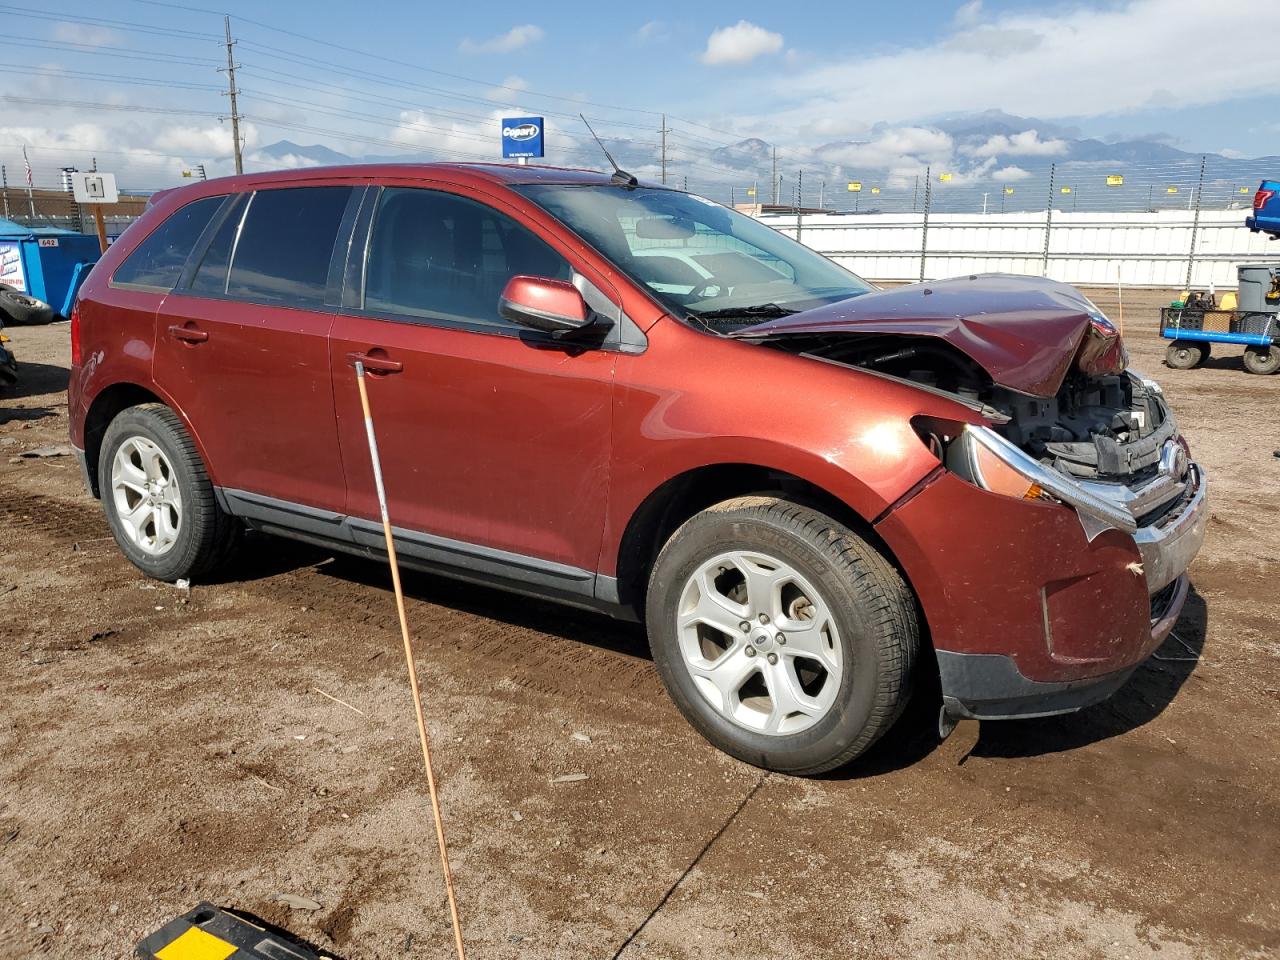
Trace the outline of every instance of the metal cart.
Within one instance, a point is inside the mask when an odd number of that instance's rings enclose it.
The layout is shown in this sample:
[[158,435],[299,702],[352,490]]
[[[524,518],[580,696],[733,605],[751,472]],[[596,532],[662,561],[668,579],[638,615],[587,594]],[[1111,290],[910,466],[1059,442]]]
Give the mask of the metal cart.
[[1190,294],[1182,304],[1161,308],[1161,336],[1171,341],[1166,352],[1166,364],[1173,369],[1192,369],[1203,365],[1210,355],[1211,345],[1215,343],[1240,345],[1244,347],[1243,364],[1245,370],[1254,374],[1272,374],[1280,372],[1280,264],[1241,266],[1237,268],[1239,283],[1238,308],[1233,310],[1219,309],[1213,296]]

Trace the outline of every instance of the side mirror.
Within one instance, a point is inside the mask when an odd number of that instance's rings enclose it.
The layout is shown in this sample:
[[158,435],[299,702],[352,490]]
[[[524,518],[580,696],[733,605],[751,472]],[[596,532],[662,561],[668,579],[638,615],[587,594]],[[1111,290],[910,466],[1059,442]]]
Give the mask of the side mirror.
[[507,283],[499,299],[499,312],[502,317],[515,323],[537,330],[554,334],[579,330],[591,324],[591,318],[581,293],[570,282],[529,276],[514,276]]

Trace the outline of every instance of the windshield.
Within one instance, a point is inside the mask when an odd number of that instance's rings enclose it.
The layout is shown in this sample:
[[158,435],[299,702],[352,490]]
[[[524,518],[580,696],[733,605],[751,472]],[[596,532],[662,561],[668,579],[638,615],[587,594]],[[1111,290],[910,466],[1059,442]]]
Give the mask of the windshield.
[[667,189],[536,184],[516,188],[561,221],[680,316],[686,317],[718,332],[729,332],[771,319],[867,293],[872,287],[840,266],[756,220],[694,195]]

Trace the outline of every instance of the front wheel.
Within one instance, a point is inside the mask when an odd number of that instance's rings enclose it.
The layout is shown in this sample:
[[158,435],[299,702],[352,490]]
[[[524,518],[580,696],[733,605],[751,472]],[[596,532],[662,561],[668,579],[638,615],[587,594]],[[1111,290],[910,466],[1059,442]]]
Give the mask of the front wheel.
[[241,529],[239,523],[219,509],[207,472],[192,439],[175,413],[159,403],[129,407],[111,422],[104,436],[99,459],[99,479],[104,507],[113,537],[124,554],[143,572],[159,580],[170,581],[197,576],[215,568],[230,551]]
[[1280,368],[1280,347],[1274,346],[1267,347],[1247,347],[1243,356],[1243,364],[1246,371],[1252,374],[1265,375],[1275,374]]
[[798,775],[814,775],[839,767],[866,751],[894,722],[907,702],[919,635],[914,599],[898,572],[871,546],[842,524],[808,507],[777,498],[756,496],[725,501],[693,517],[675,532],[660,553],[651,574],[647,598],[647,626],[654,660],[677,707],[704,736],[725,752],[760,767]]

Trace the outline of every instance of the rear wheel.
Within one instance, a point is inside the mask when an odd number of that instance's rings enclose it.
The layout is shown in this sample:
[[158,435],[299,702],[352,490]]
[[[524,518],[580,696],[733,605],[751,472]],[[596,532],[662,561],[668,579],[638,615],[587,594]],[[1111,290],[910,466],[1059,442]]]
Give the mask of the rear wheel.
[[661,551],[651,575],[647,599],[647,625],[655,662],[675,703],[694,726],[721,750],[760,767],[811,776],[841,766],[865,751],[892,725],[907,700],[919,639],[914,600],[899,574],[879,553],[842,524],[812,509],[772,497],[744,497],[714,506],[681,525]]
[[149,576],[167,581],[198,576],[215,568],[231,550],[242,527],[218,507],[209,478],[195,446],[178,416],[162,404],[145,404],[124,410],[107,427],[99,458],[99,476],[104,507],[114,539],[131,562]]
[[1274,346],[1267,347],[1247,347],[1243,356],[1243,364],[1246,371],[1253,374],[1265,375],[1274,374],[1280,370],[1280,347]]
[[1209,349],[1206,343],[1181,340],[1171,342],[1166,351],[1166,365],[1174,369],[1191,369],[1201,366],[1207,359],[1209,355]]

